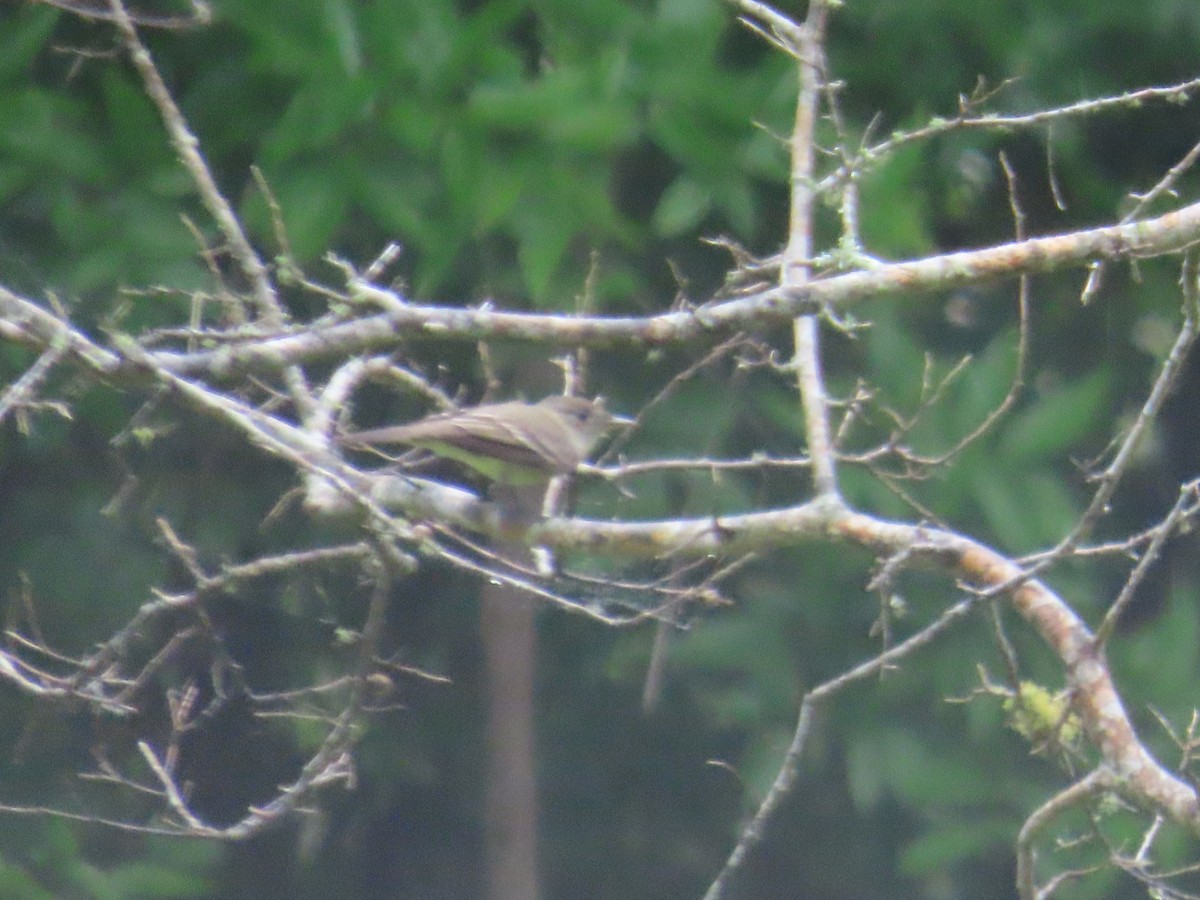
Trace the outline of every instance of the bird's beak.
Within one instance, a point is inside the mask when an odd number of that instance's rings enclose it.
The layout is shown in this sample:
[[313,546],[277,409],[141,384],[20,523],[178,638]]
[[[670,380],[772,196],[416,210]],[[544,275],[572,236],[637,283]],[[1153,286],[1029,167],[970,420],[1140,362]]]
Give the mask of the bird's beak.
[[619,426],[628,427],[636,423],[636,419],[622,416],[609,412],[605,407],[605,397],[600,396],[595,399],[596,405],[607,413],[610,419],[609,428]]
[[595,403],[609,415],[610,419],[609,427],[622,426],[627,427],[636,423],[636,419],[622,416],[609,412],[605,407],[605,398],[602,396],[596,398]]

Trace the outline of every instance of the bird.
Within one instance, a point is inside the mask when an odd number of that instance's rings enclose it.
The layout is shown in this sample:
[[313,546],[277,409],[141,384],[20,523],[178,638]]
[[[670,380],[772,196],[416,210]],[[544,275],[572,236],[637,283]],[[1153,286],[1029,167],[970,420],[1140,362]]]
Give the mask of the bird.
[[349,433],[339,438],[344,445],[369,447],[378,445],[399,444],[417,447],[470,466],[498,484],[524,485],[541,483],[554,476],[573,473],[612,426],[630,421],[607,412],[602,401],[554,394],[533,404],[522,401],[508,401],[432,415],[410,423]]

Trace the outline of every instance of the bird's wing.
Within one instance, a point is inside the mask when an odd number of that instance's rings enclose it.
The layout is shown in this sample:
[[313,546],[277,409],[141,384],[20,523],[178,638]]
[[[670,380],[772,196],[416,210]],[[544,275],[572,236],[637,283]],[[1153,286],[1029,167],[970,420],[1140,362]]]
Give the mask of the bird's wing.
[[416,423],[413,428],[428,424],[429,440],[456,444],[469,452],[501,458],[522,466],[561,473],[573,472],[582,460],[578,439],[572,427],[557,413],[519,403],[497,405],[490,409],[470,410],[443,422]]
[[409,424],[356,432],[343,437],[343,443],[364,445],[377,444],[406,444],[431,450],[442,455],[470,463],[472,455],[499,459],[513,466],[544,472],[565,473],[573,471],[581,461],[586,451],[571,424],[556,410],[537,409],[521,402],[509,402],[431,416]]

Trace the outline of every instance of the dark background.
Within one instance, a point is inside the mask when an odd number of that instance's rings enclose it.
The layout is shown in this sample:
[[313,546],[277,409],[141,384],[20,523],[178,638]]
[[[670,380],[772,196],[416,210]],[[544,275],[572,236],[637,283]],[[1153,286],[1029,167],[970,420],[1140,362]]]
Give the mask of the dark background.
[[[665,310],[680,291],[702,300],[720,285],[730,259],[698,238],[726,234],[757,254],[775,253],[786,237],[786,136],[795,99],[795,69],[709,0],[489,0],[217,0],[210,28],[144,36],[219,179],[268,257],[280,251],[248,167],[258,165],[281,203],[294,258],[315,278],[334,279],[327,250],[363,267],[389,239],[401,241],[400,287],[422,301],[573,311],[594,257],[596,308],[608,314]],[[872,560],[840,548],[805,547],[762,557],[727,585],[733,608],[698,611],[674,644],[662,704],[649,718],[638,707],[651,630],[616,631],[552,610],[541,613],[537,704],[544,878],[547,898],[688,898],[701,895],[779,766],[802,690],[877,652],[878,599],[864,592]],[[0,816],[0,896],[15,897],[471,898],[480,895],[482,706],[474,581],[433,566],[396,588],[384,644],[407,661],[453,678],[453,684],[402,683],[399,709],[375,718],[359,749],[359,789],[328,794],[322,810],[241,846],[152,838],[40,817]],[[979,617],[881,681],[855,689],[823,715],[800,784],[738,896],[829,898],[1013,897],[1012,843],[1024,817],[1069,780],[1003,725],[998,700],[948,704],[977,686],[976,662],[1003,673],[986,624]],[[155,516],[166,516],[209,565],[348,537],[293,508],[267,519],[294,474],[210,423],[170,408],[157,421],[171,426],[150,445],[112,441],[147,398],[59,375],[52,387],[75,405],[70,422],[48,414],[0,426],[0,585],[13,627],[29,630],[28,597],[47,642],[67,654],[85,653],[147,601],[149,588],[187,585],[156,541]],[[207,222],[109,28],[30,3],[0,2],[0,279],[15,289],[63,303],[80,326],[99,333],[123,288],[213,289],[179,213]],[[1200,11],[1192,2],[851,3],[832,17],[828,52],[852,136],[881,135],[955,112],[959,94],[1014,78],[993,108],[1020,113],[1195,75]],[[1087,501],[1079,468],[1138,407],[1179,318],[1176,262],[1110,267],[1102,294],[1081,309],[1079,271],[1034,281],[1032,373],[1018,410],[949,469],[907,489],[949,523],[1014,554],[1053,544]],[[892,260],[1006,241],[1013,231],[998,151],[1013,161],[1031,234],[1112,223],[1197,140],[1200,106],[1149,104],[1018,133],[954,133],[900,151],[863,179],[861,220],[869,252]],[[977,359],[913,435],[919,449],[944,450],[1005,394],[1014,359],[1015,287],[1009,283],[920,298],[892,297],[854,312],[873,327],[826,343],[831,389],[845,393],[866,376],[898,410],[915,407],[926,351],[944,373],[966,352]],[[335,628],[360,622],[367,595],[348,568],[258,585],[213,605],[219,629],[256,691],[303,683],[342,664]],[[1148,705],[1182,728],[1194,707],[1198,629],[1194,549],[1183,539],[1143,592],[1111,654],[1132,715],[1164,761],[1176,759]],[[631,457],[797,451],[796,398],[786,379],[720,364],[695,377],[647,422]],[[47,714],[0,687],[0,800],[138,818],[138,800],[76,779],[98,745],[118,755],[136,728],[81,716]],[[185,754],[198,810],[227,822],[290,778],[320,736],[292,724],[259,724],[234,705]],[[1194,372],[1188,372],[1104,530],[1117,536],[1154,521],[1197,470]],[[801,475],[648,482],[632,500],[585,494],[581,511],[647,517],[786,505],[807,494]],[[626,351],[593,354],[589,387],[631,413],[691,359]],[[1093,622],[1122,583],[1121,564],[1060,566],[1049,581]],[[404,351],[451,387],[483,388],[473,348],[416,343]],[[119,327],[135,331],[187,320],[183,296],[152,292],[127,297]],[[884,515],[914,515],[867,473],[847,470],[843,482],[849,500]],[[903,584],[911,632],[954,597],[949,585],[917,578]],[[1055,664],[1018,622],[1009,623],[1030,675],[1058,687]],[[1091,877],[1062,896],[1131,896],[1132,884],[1109,874]],[[23,350],[0,346],[0,376],[10,381],[32,361]],[[501,373],[526,371],[534,352],[498,347]],[[363,416],[411,409],[384,395],[363,398]],[[1195,847],[1168,833],[1165,860],[1193,860]],[[817,239],[836,239],[837,216],[822,208]],[[319,311],[299,290],[288,298],[297,316]],[[1053,870],[1081,863],[1067,852],[1047,857]],[[759,337],[786,351],[787,330]],[[1067,208],[1051,201],[1051,173]]]

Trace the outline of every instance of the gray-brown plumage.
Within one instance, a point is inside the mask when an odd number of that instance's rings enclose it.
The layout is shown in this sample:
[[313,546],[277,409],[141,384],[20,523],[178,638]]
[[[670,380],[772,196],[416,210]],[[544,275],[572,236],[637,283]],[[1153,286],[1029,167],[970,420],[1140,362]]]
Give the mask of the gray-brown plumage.
[[340,441],[349,445],[403,444],[428,450],[440,456],[457,460],[471,466],[497,482],[507,484],[531,484],[556,475],[572,473],[584,461],[604,433],[616,420],[599,401],[554,395],[533,404],[517,401],[486,405],[432,416],[404,425],[368,430],[345,435]]

